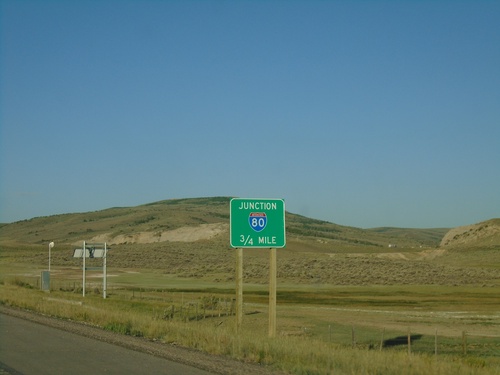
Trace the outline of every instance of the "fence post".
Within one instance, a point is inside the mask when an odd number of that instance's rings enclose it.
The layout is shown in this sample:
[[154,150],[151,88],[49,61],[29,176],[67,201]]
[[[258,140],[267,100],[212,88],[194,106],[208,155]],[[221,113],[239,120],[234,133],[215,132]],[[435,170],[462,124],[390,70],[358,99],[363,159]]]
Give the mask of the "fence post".
[[466,331],[462,331],[462,338],[463,354],[466,355],[467,355],[467,344]]
[[408,329],[408,355],[412,354],[411,353],[411,331],[409,327]]
[[355,336],[355,330],[353,325],[351,330],[352,342],[352,348],[354,349],[356,347]]
[[381,340],[380,345],[380,351],[382,351],[383,345],[384,340],[385,328],[383,328]]
[[437,356],[438,352],[438,333],[437,335],[438,330],[436,328],[435,333],[435,356]]

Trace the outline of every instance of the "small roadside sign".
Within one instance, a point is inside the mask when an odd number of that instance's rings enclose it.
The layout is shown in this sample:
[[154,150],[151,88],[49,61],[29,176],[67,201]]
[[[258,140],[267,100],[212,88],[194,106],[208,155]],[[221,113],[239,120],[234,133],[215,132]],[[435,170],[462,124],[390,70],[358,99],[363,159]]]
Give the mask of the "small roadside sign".
[[234,248],[282,248],[286,246],[285,223],[285,205],[283,199],[259,199],[233,198],[230,202],[230,245]]

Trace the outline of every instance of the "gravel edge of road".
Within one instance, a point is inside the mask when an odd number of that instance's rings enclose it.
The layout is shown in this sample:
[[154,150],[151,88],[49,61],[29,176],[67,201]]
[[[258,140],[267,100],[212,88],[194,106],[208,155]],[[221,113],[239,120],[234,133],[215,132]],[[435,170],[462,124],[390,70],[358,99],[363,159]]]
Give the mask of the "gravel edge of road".
[[73,333],[123,347],[194,367],[216,374],[225,375],[274,375],[285,374],[282,372],[274,371],[268,368],[254,364],[244,363],[227,357],[212,355],[191,349],[182,347],[175,346],[143,338],[124,335],[79,322],[61,319],[43,315],[27,310],[1,305],[0,306],[0,313]]

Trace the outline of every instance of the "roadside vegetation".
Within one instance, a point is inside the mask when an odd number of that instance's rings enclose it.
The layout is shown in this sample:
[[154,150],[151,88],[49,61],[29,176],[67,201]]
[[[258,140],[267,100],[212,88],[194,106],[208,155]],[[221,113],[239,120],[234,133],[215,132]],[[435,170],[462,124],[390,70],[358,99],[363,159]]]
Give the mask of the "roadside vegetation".
[[[228,197],[158,202],[133,208],[114,208],[103,211],[38,218],[0,226],[0,305],[24,309],[60,319],[68,319],[126,335],[139,337],[260,364],[292,374],[500,374],[500,241],[497,219],[452,235],[445,246],[438,246],[447,230],[382,228],[367,230],[342,226],[287,213],[287,248],[278,250],[277,337],[268,338],[268,252],[264,249],[244,250],[244,314],[242,327],[237,332],[234,313],[235,277],[235,254],[228,244]],[[87,259],[87,267],[95,268],[87,272],[86,297],[82,296],[82,261],[71,256],[81,240],[124,238],[160,238],[170,231],[187,236],[174,241],[127,242],[111,244],[108,259],[107,298],[103,299],[102,274],[94,269],[103,263],[101,259]],[[51,292],[40,291],[40,272],[47,269],[48,241],[56,242],[51,255]],[[196,228],[198,239],[190,241],[187,228]],[[207,237],[199,237],[200,229],[207,228]]]
[[[86,297],[82,296],[81,281],[60,276],[52,280],[52,289],[50,293],[40,291],[37,277],[9,277],[2,280],[0,287],[1,305],[17,307],[57,318],[78,321],[122,334],[156,340],[166,344],[192,348],[212,354],[228,356],[246,362],[254,362],[293,374],[422,374],[426,373],[447,374],[500,374],[499,305],[496,288],[473,288],[469,287],[455,288],[409,286],[387,287],[288,288],[283,286],[278,293],[278,336],[271,340],[267,335],[267,293],[263,285],[249,285],[244,295],[245,302],[243,324],[239,332],[236,330],[233,301],[233,292],[230,285],[204,286],[201,282],[170,279],[171,289],[154,287],[162,275],[139,272],[125,273],[124,284],[117,283],[108,290],[108,299],[102,299],[102,284],[95,279],[88,282]],[[465,353],[461,335],[467,328],[468,335]],[[437,338],[437,355],[435,344],[435,330],[439,330]],[[407,335],[411,334],[409,350]],[[73,275],[82,273],[72,270]]]

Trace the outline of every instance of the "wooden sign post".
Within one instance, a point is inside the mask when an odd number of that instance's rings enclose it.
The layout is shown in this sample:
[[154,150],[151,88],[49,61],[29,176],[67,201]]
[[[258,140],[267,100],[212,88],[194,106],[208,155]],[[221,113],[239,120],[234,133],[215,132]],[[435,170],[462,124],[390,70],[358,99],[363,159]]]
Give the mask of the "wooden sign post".
[[269,337],[273,339],[276,335],[276,298],[277,280],[276,276],[277,272],[276,263],[276,248],[272,248],[270,251],[269,281]]
[[242,263],[243,255],[243,249],[239,247],[236,251],[236,306],[235,310],[236,314],[236,329],[239,333],[241,326],[242,322],[243,308],[243,267]]
[[270,248],[269,301],[269,337],[276,337],[276,279],[277,275],[276,266],[276,248],[284,248],[286,244],[285,219],[285,205],[283,199],[251,199],[235,198],[230,200],[230,246],[236,249],[236,323],[237,331],[241,329],[243,310],[242,283],[243,276],[242,265],[242,248]]

